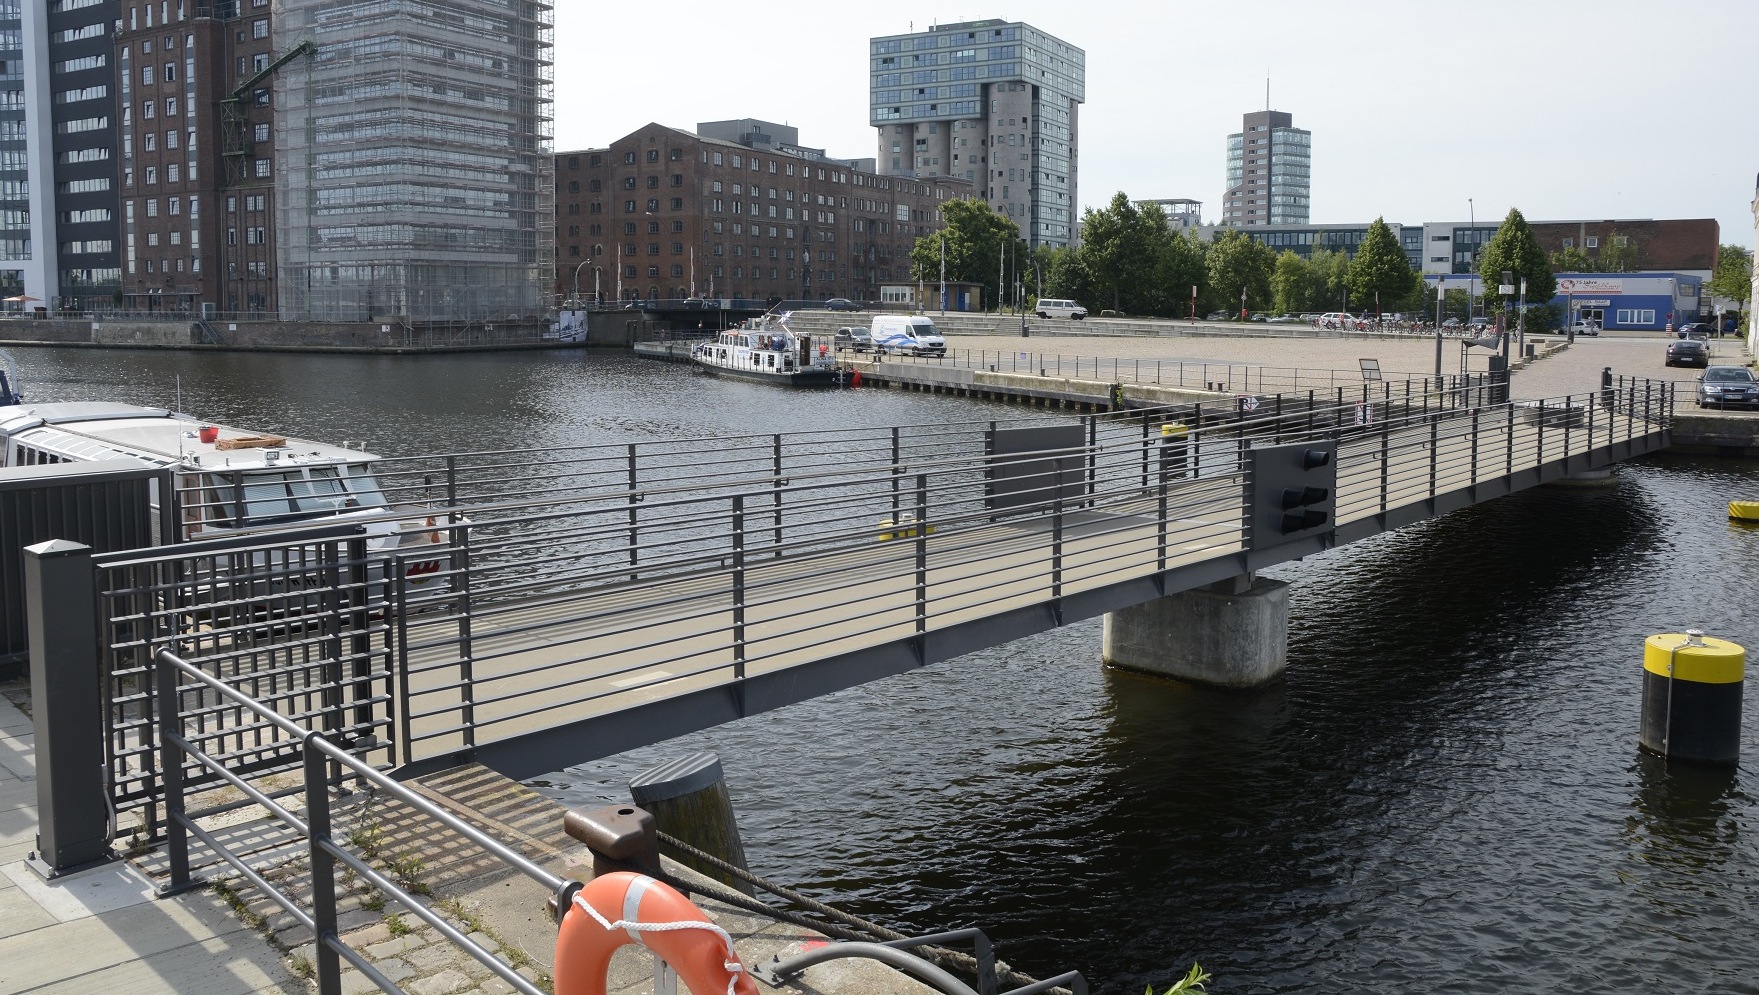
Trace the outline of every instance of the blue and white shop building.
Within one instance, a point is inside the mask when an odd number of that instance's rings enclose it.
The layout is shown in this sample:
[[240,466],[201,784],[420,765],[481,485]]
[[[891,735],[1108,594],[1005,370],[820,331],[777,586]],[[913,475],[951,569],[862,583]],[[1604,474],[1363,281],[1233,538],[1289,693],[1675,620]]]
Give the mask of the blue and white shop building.
[[1584,274],[1562,273],[1556,275],[1557,289],[1553,302],[1566,316],[1566,321],[1590,320],[1607,330],[1665,330],[1669,325],[1698,320],[1703,279],[1689,274],[1649,272],[1625,274],[1594,273]]

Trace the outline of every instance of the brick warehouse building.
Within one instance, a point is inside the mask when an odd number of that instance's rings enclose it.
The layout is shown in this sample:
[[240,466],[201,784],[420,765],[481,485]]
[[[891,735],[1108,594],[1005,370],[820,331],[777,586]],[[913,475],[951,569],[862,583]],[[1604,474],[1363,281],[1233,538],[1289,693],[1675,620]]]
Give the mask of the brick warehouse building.
[[557,239],[555,289],[558,301],[572,296],[578,278],[581,299],[615,300],[703,297],[766,300],[879,299],[881,285],[913,282],[909,253],[916,240],[939,230],[941,203],[971,193],[970,183],[944,176],[933,181],[884,176],[836,160],[752,147],[651,123],[604,148],[558,153],[556,164]]
[[123,239],[122,302],[130,310],[199,312],[204,304],[223,312],[273,312],[275,307],[273,111],[270,100],[272,68],[277,59],[270,6],[265,0],[236,0],[177,9],[168,23],[151,4],[125,4],[116,39],[123,111],[120,119],[123,153],[120,180]]

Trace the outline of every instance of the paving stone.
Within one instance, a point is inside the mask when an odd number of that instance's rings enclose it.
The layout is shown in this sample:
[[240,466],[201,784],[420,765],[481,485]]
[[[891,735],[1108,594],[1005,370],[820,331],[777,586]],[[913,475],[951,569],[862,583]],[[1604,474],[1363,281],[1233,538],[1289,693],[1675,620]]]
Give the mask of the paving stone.
[[468,958],[467,954],[449,944],[436,943],[413,950],[406,954],[406,959],[424,973],[453,966]]
[[342,935],[342,939],[352,947],[356,949],[363,949],[369,946],[382,943],[392,938],[387,924],[380,922],[364,928]]
[[383,942],[367,947],[363,951],[371,960],[377,960],[401,955],[420,946],[413,936],[406,935],[391,938]]
[[461,972],[454,970],[447,970],[435,975],[411,982],[408,988],[411,995],[450,995],[471,986],[471,980]]
[[388,960],[374,961],[374,966],[390,980],[400,983],[405,979],[416,976],[418,972],[414,966],[402,959],[393,958]]

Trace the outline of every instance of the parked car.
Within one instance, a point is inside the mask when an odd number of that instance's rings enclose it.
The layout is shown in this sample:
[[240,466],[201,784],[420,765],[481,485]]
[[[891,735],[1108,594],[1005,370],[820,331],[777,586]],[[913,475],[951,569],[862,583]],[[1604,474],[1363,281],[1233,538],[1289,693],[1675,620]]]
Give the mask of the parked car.
[[1676,326],[1676,333],[1680,339],[1691,339],[1708,340],[1711,336],[1710,327],[1706,324],[1698,322],[1690,322]]
[[1740,366],[1709,366],[1698,379],[1697,402],[1700,408],[1716,407],[1723,408],[1732,406],[1759,407],[1759,381],[1754,378],[1753,370]]
[[1074,320],[1081,320],[1088,314],[1087,309],[1072,300],[1066,299],[1057,299],[1041,298],[1037,301],[1035,312],[1039,318],[1068,318]]
[[824,301],[824,307],[830,311],[858,312],[864,310],[862,304],[843,298],[834,298]]
[[873,341],[870,329],[856,326],[838,328],[833,337],[834,348],[838,351],[851,351],[857,353],[867,353],[873,350]]
[[1293,324],[1302,322],[1301,318],[1291,315],[1283,315],[1275,317],[1269,318],[1267,323],[1284,324]]
[[1229,320],[1232,316],[1231,312],[1221,311],[1210,313],[1204,317],[1206,321],[1220,321]]
[[1569,330],[1572,334],[1586,336],[1597,336],[1601,333],[1599,325],[1592,321],[1586,320],[1578,320],[1572,324]]
[[1665,365],[1669,367],[1680,366],[1696,366],[1707,369],[1709,365],[1710,350],[1707,343],[1699,339],[1685,338],[1668,341]]
[[1456,330],[1462,327],[1462,324],[1458,318],[1449,317],[1442,322],[1441,327],[1448,330]]

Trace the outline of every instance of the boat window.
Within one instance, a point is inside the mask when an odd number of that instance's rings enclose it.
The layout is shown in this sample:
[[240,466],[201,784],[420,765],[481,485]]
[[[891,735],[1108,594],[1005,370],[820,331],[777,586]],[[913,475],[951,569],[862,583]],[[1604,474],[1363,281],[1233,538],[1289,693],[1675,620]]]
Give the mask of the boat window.
[[344,467],[347,490],[360,507],[388,507],[388,502],[369,466],[362,464],[348,464]]
[[316,467],[308,469],[309,479],[291,478],[290,484],[296,510],[303,514],[317,514],[334,513],[358,506],[358,502],[350,498],[335,467]]
[[247,523],[290,516],[295,513],[289,490],[289,474],[277,472],[265,474],[251,473],[244,476],[244,501]]

